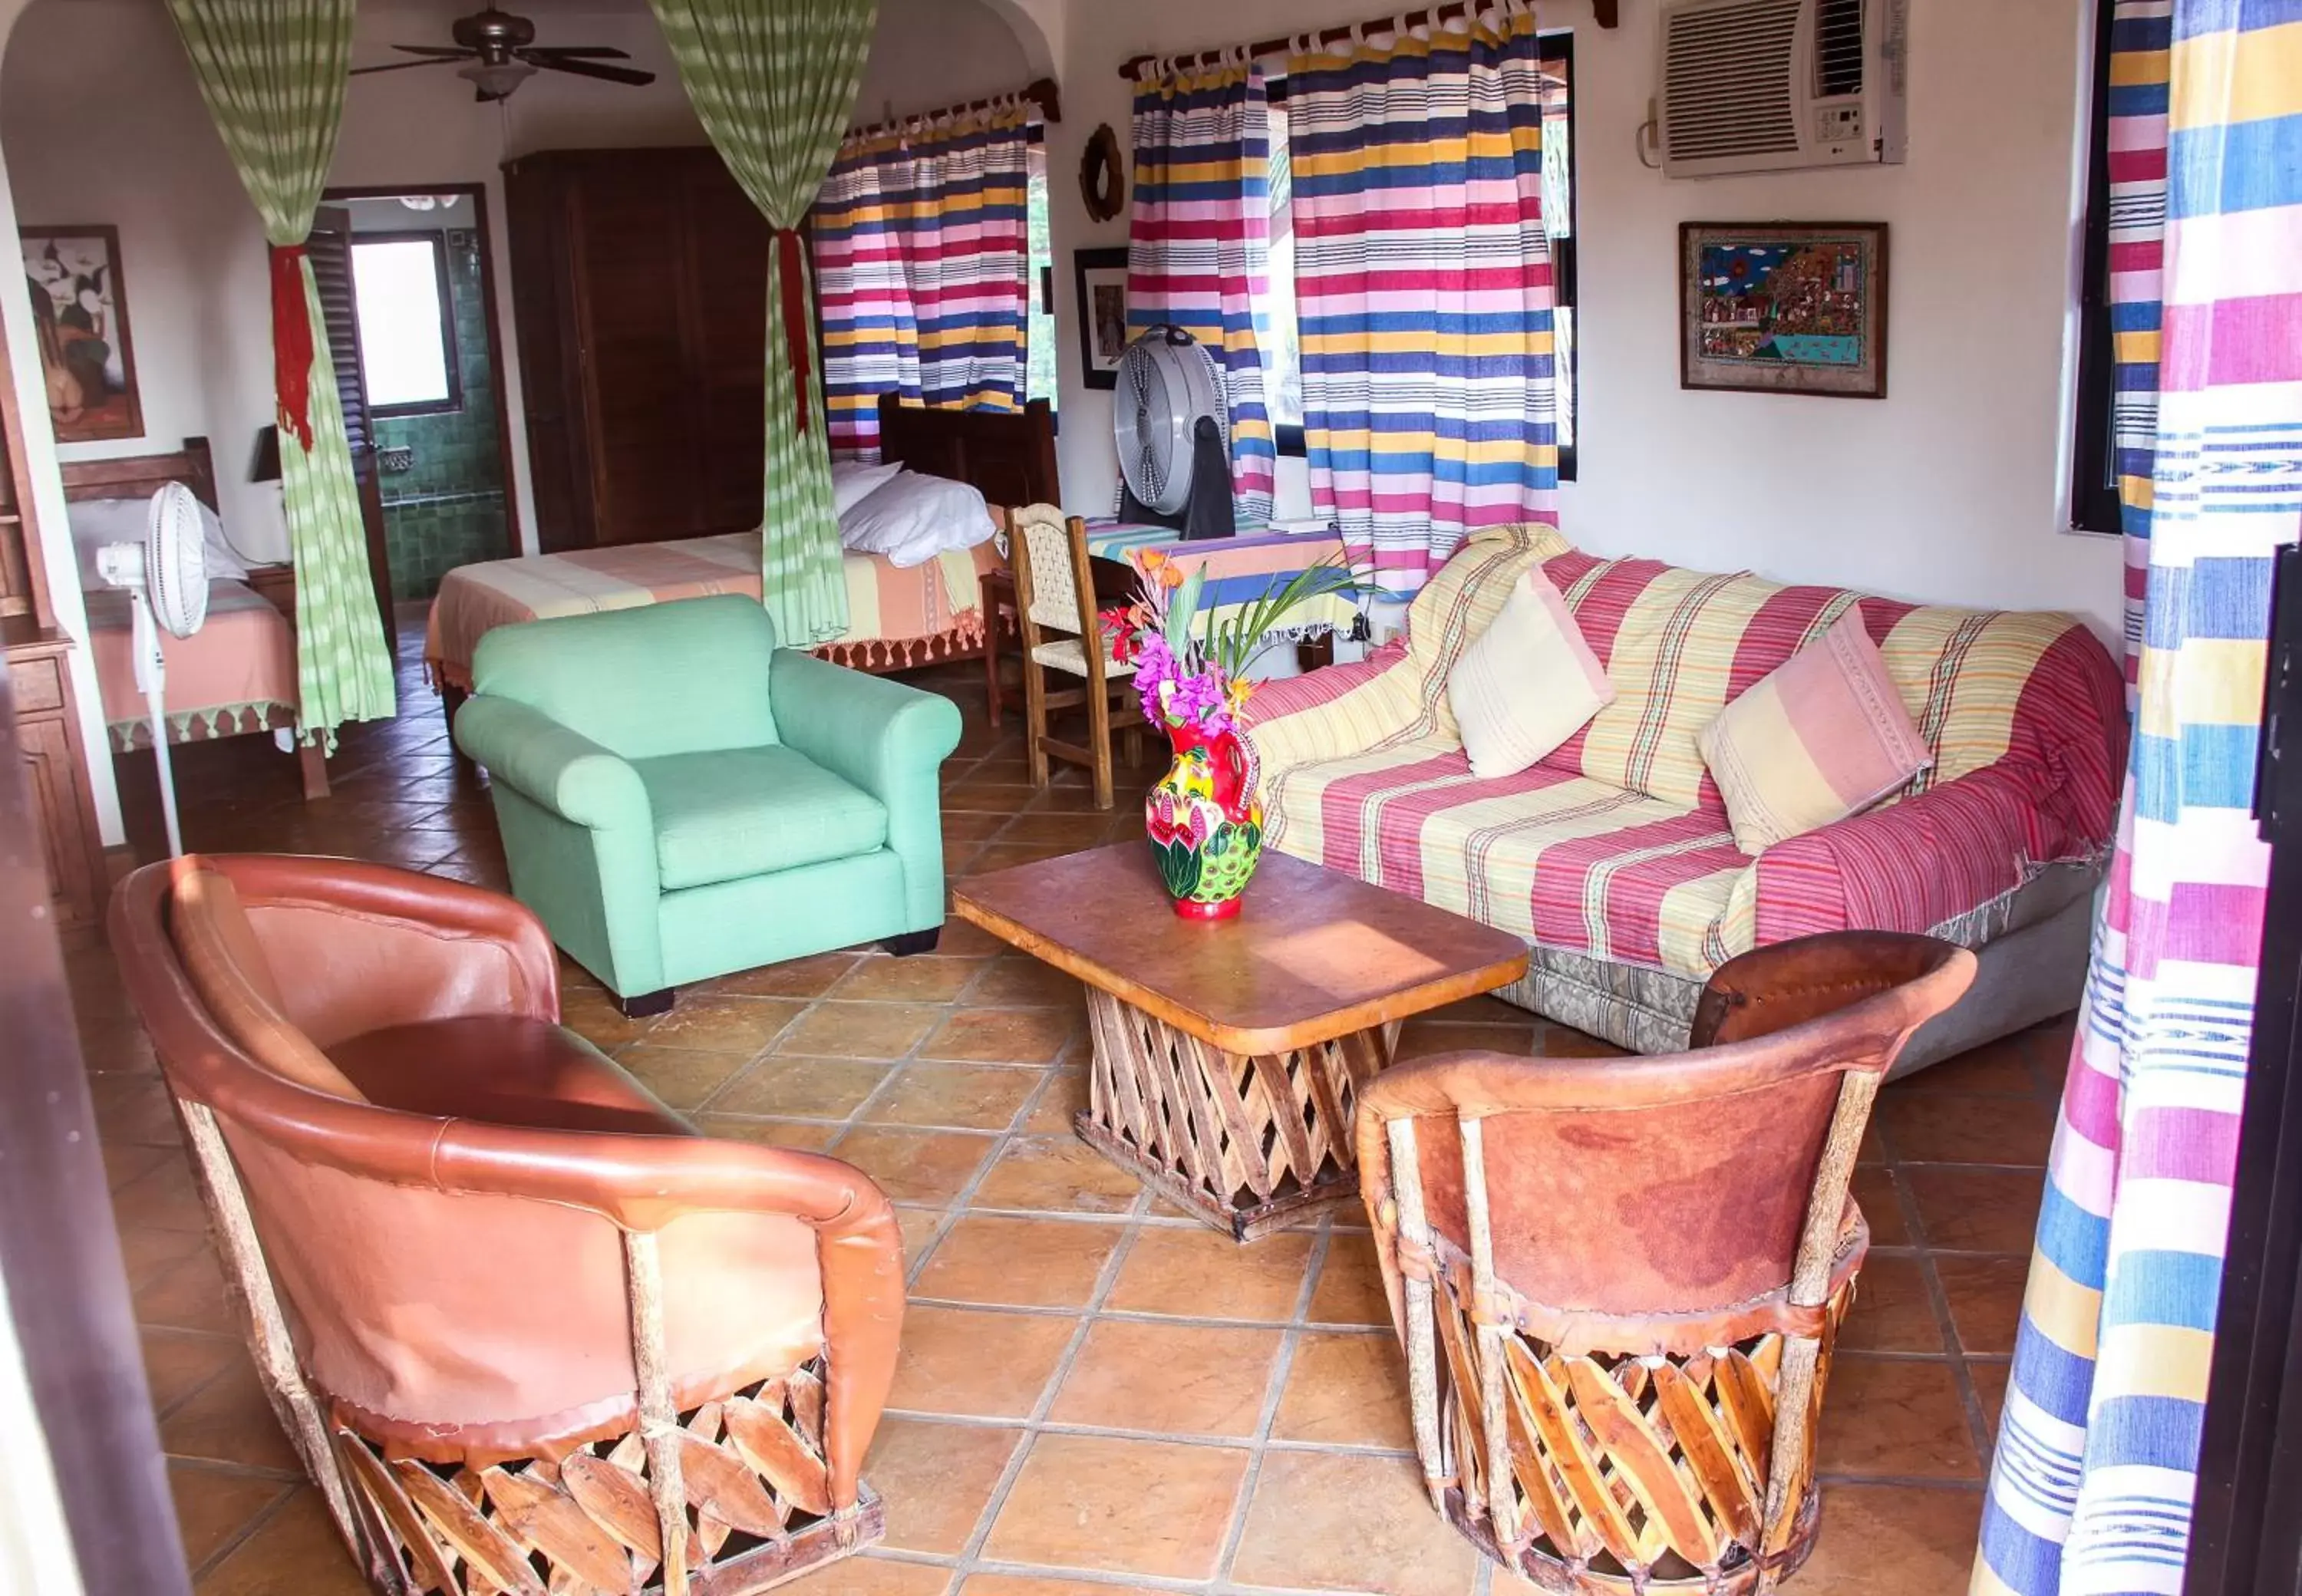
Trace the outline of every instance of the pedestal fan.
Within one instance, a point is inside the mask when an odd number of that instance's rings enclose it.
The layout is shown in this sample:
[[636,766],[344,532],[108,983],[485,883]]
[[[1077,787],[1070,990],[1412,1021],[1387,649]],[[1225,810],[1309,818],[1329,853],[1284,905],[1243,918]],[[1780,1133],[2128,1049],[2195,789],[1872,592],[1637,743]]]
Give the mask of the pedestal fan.
[[1115,374],[1114,431],[1122,482],[1120,519],[1174,526],[1188,539],[1231,536],[1236,530],[1230,468],[1228,410],[1222,371],[1208,350],[1180,328],[1159,324],[1139,335],[1122,354]]
[[130,592],[132,615],[131,647],[136,684],[146,698],[169,850],[172,857],[182,854],[164,704],[165,663],[160,628],[181,639],[195,634],[206,618],[209,588],[205,571],[203,527],[197,499],[184,483],[165,483],[149,501],[145,541],[105,545],[97,553],[97,572],[108,584]]

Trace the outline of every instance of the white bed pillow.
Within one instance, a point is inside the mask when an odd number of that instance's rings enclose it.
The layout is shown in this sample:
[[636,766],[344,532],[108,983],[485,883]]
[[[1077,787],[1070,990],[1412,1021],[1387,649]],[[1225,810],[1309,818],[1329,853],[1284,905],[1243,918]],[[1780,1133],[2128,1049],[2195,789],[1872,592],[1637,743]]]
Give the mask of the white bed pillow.
[[898,569],[919,566],[945,551],[966,550],[993,538],[996,528],[982,492],[970,485],[937,476],[904,472],[865,497],[840,518],[842,546],[852,551],[880,555]]
[[[72,501],[68,506],[69,525],[83,589],[91,591],[107,586],[97,568],[97,551],[108,543],[143,542],[147,535],[149,498],[113,498]],[[206,573],[210,580],[241,580],[249,568],[227,539],[216,513],[204,504],[199,506],[204,535]]]
[[834,461],[831,466],[836,513],[843,517],[864,498],[898,475],[903,470],[900,463],[872,464],[858,461]]

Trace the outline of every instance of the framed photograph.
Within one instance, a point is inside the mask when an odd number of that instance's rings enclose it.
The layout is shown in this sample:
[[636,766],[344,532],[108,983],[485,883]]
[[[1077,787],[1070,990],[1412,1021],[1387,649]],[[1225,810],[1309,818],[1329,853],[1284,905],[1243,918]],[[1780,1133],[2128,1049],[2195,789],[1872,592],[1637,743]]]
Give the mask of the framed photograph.
[[1129,341],[1127,296],[1129,250],[1125,246],[1080,249],[1074,251],[1081,361],[1086,387],[1114,390],[1117,366]]
[[116,228],[109,226],[23,227],[21,238],[49,409],[57,441],[71,442],[140,437],[144,434]]
[[1811,223],[1760,225],[1686,222],[1680,229],[1682,386],[1881,399],[1886,394],[1887,228],[1885,223]]

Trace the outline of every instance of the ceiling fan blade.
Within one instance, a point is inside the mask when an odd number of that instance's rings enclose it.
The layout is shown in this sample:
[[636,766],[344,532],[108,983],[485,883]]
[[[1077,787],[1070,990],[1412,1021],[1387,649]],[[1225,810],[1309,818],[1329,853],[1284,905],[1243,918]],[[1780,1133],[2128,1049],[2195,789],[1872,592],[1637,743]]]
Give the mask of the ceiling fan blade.
[[460,58],[475,55],[475,51],[460,46],[438,46],[396,45],[391,48],[405,54],[445,59]]
[[629,52],[617,47],[602,46],[531,46],[517,48],[511,53],[533,63],[550,59],[629,59]]
[[643,86],[653,82],[656,75],[649,71],[598,64],[587,61],[543,59],[533,62],[537,67],[546,70],[599,79],[603,80],[632,86]]
[[459,55],[393,63],[373,66],[351,69],[348,75],[357,76],[417,68],[449,64],[466,58]]

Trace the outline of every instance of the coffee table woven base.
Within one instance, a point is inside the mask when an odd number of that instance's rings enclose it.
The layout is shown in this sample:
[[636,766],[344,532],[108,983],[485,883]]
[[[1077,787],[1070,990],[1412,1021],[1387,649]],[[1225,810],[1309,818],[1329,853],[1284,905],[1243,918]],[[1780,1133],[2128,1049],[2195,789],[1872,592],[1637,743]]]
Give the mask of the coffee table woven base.
[[1353,1124],[1359,1088],[1389,1063],[1399,1029],[1394,1022],[1281,1054],[1232,1054],[1095,987],[1087,990],[1093,1046],[1089,1107],[1075,1121],[1079,1136],[1195,1216],[1243,1242],[1285,1227],[1300,1215],[1358,1197]]

